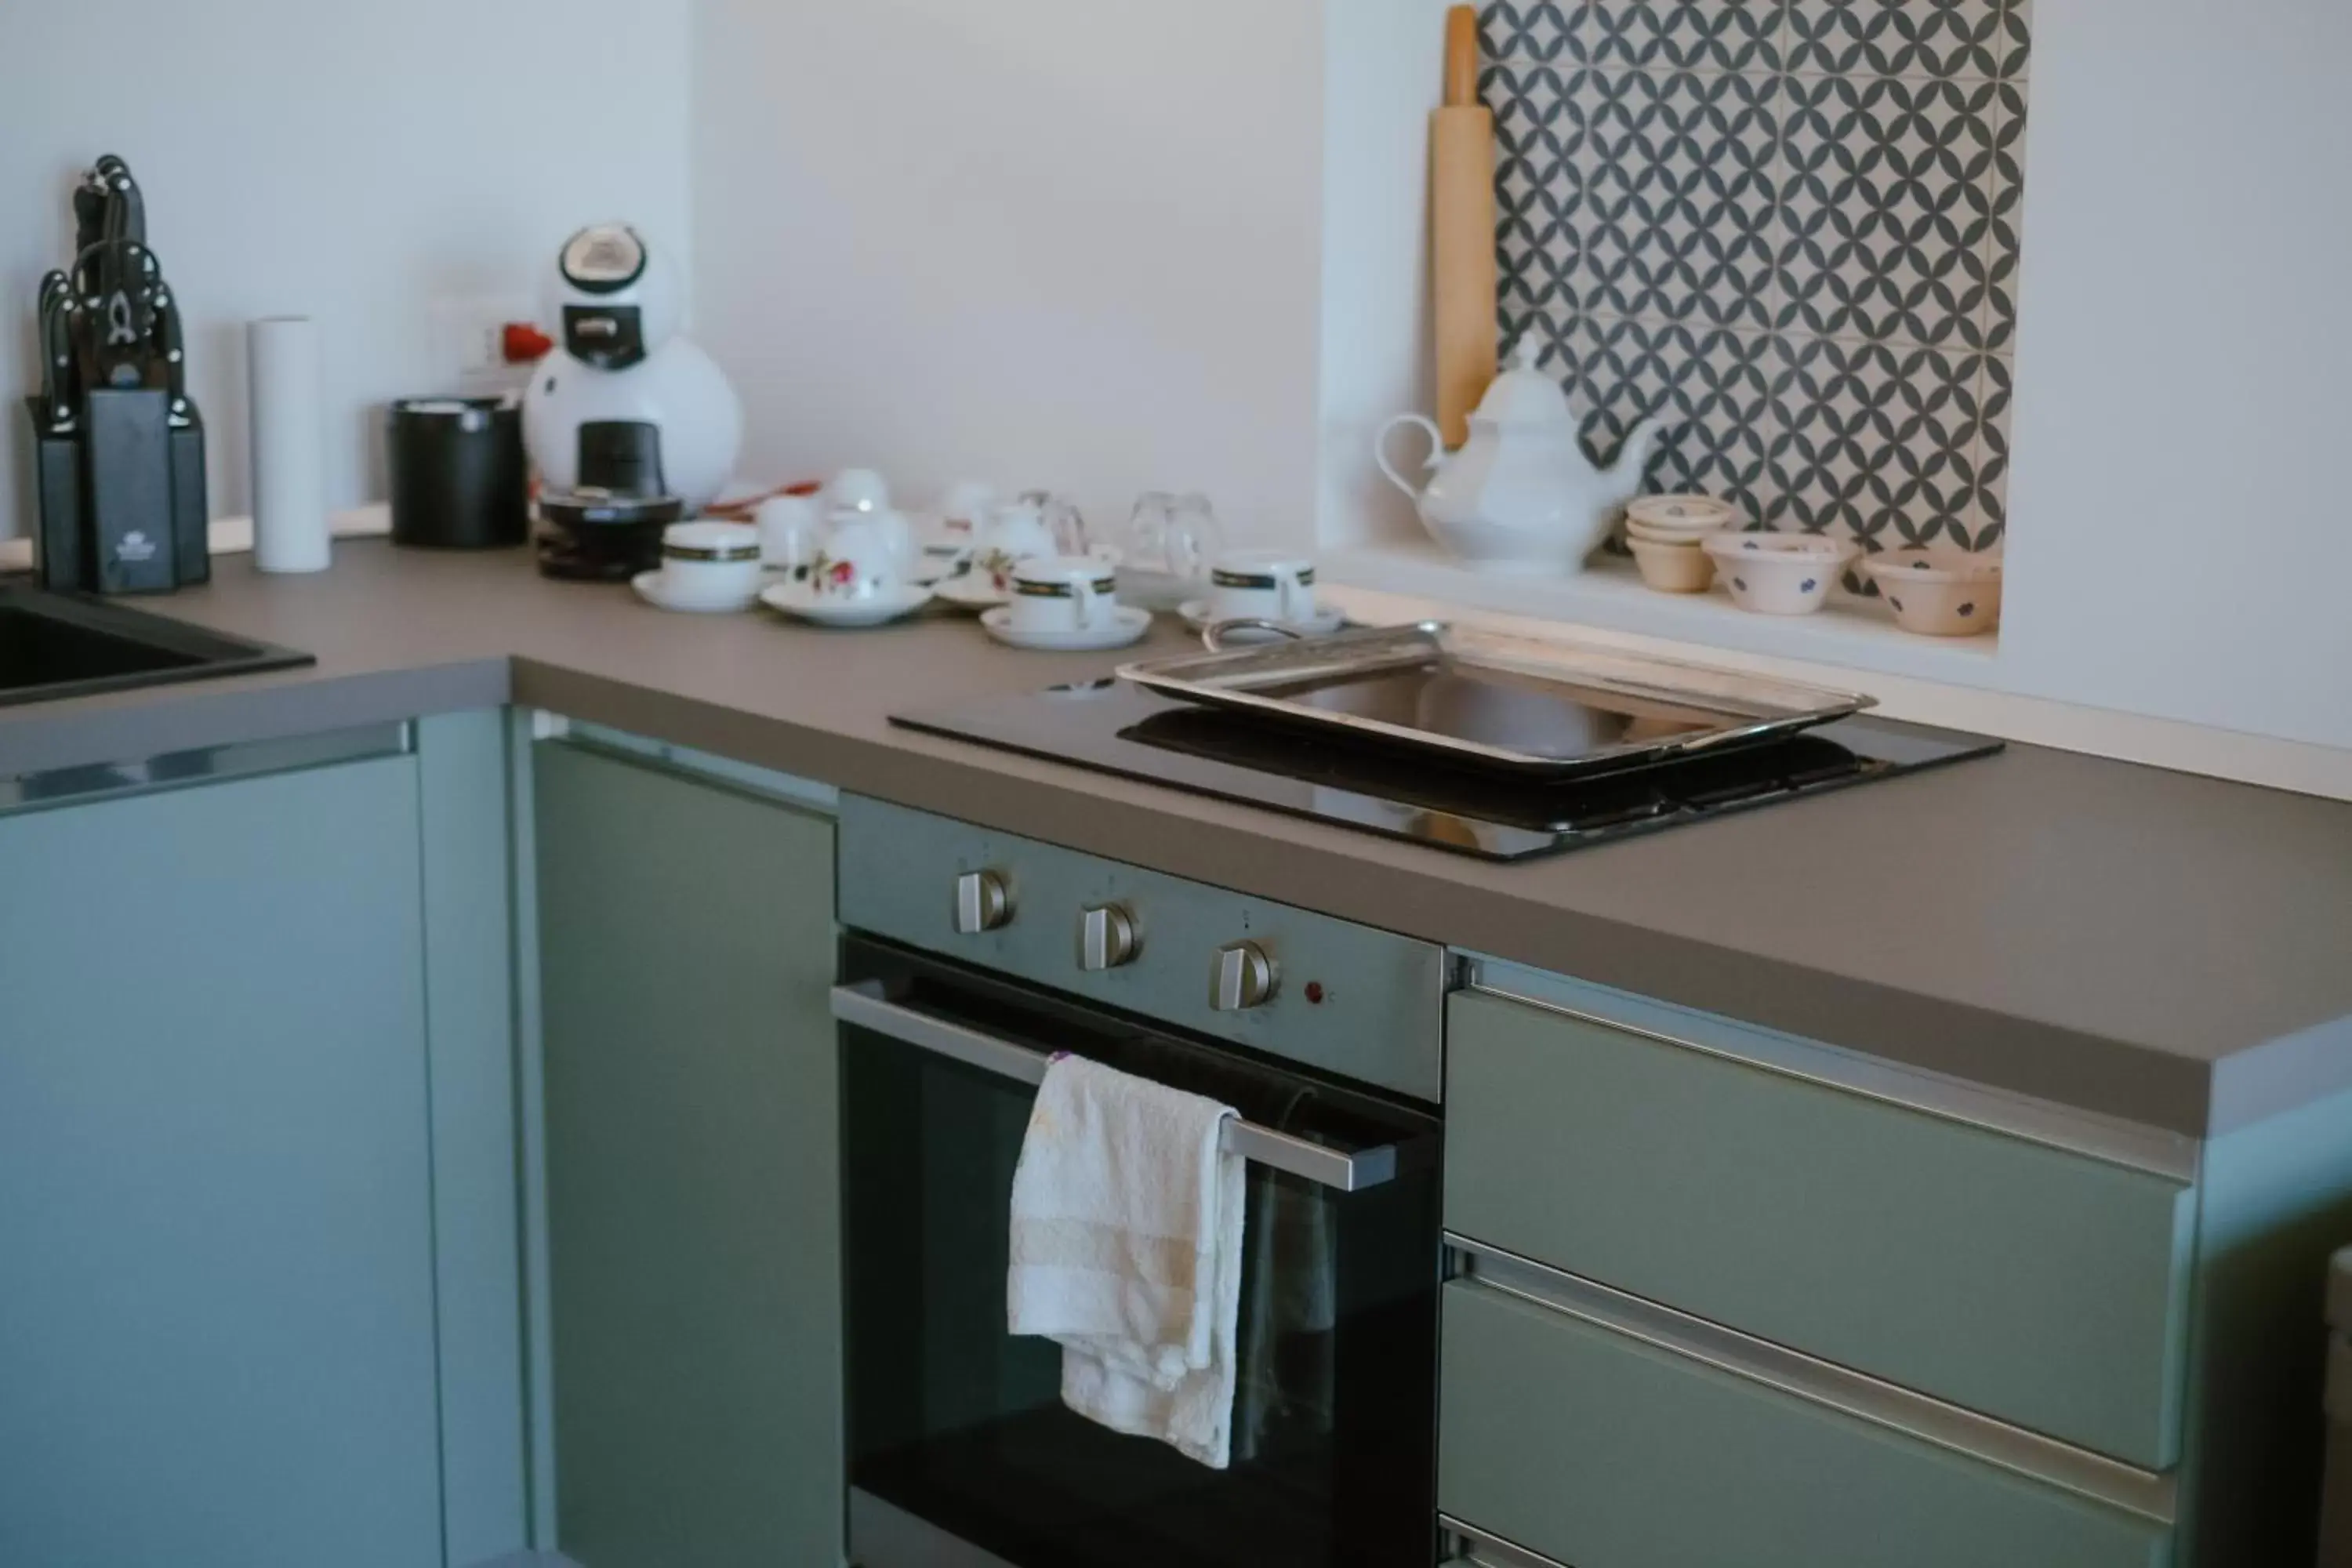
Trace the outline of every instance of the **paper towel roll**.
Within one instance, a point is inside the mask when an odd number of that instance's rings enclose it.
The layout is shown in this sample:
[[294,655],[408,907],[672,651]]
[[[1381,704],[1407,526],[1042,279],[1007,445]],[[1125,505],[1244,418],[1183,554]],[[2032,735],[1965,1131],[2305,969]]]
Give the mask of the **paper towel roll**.
[[331,538],[325,501],[323,462],[325,436],[320,353],[314,321],[302,316],[255,320],[248,326],[250,407],[255,562],[264,573],[307,573],[326,570],[331,561]]

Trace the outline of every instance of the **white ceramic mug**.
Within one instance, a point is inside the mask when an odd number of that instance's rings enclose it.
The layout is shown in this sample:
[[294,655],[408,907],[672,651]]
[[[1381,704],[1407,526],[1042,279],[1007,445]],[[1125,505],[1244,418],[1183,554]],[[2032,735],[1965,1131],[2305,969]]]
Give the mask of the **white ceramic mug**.
[[719,603],[749,598],[759,591],[762,567],[760,531],[751,524],[716,521],[693,521],[670,525],[663,531],[661,580],[666,597],[684,603]]
[[895,592],[904,581],[905,556],[899,543],[877,517],[851,512],[837,512],[826,531],[824,542],[811,568],[810,580],[813,591],[819,598],[849,601],[866,601]]
[[836,473],[828,482],[824,492],[825,504],[832,511],[844,510],[869,513],[886,510],[890,506],[890,492],[887,482],[879,473],[868,468],[846,468]]
[[1013,630],[1036,634],[1087,632],[1108,626],[1118,611],[1115,570],[1097,556],[1048,556],[1025,559],[1013,568],[1008,619]]
[[838,507],[827,516],[827,534],[847,527],[864,526],[878,536],[896,557],[900,576],[911,575],[921,554],[911,524],[904,514],[886,507],[869,512]]
[[951,484],[945,492],[940,507],[941,529],[946,532],[968,537],[973,533],[997,502],[998,493],[994,486],[985,481],[966,479]]
[[1315,566],[1311,558],[1276,550],[1227,552],[1215,557],[1211,569],[1212,605],[1215,619],[1260,619],[1290,624],[1310,622],[1317,614]]
[[820,509],[813,497],[781,495],[762,500],[755,515],[763,566],[772,571],[795,572],[810,564],[821,548],[823,529]]
[[1046,489],[1034,489],[1022,492],[1017,502],[1034,508],[1050,531],[1057,553],[1074,558],[1094,552],[1094,546],[1080,509],[1069,498]]
[[972,573],[989,578],[999,592],[1011,592],[1014,567],[1024,560],[1057,555],[1055,535],[1040,507],[1029,502],[1014,502],[992,508],[975,532],[972,548]]

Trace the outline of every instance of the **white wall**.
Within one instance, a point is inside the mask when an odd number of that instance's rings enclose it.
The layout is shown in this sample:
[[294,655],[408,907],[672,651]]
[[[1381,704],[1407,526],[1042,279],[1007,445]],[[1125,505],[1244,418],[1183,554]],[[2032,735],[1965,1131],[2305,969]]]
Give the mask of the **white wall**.
[[2008,602],[2000,660],[2005,683],[2039,695],[2352,748],[2352,505],[2344,460],[2352,445],[2352,181],[2344,169],[2352,110],[2339,75],[2352,50],[2352,8],[2340,0],[2261,0],[2219,8],[2199,0],[2135,0],[2130,5],[2037,5],[2028,136]]
[[1140,489],[1203,489],[1239,532],[1300,529],[1314,514],[1323,27],[1320,0],[1193,0],[1170,5],[1084,0],[871,0],[831,5],[701,0],[697,8],[698,289],[708,344],[737,379],[748,405],[748,468],[755,479],[803,478],[854,462],[884,468],[917,500],[960,476],[1067,489],[1097,521],[1120,526]]
[[[1326,8],[1319,459],[1319,529],[1303,535],[1330,544],[1357,544],[1419,533],[1412,503],[1381,476],[1370,458],[1374,437],[1393,416],[1407,410],[1428,411],[1433,402],[1429,295],[1428,178],[1429,111],[1439,97],[1444,16],[1452,0],[1330,0]],[[1399,432],[1392,461],[1410,461],[1426,448],[1424,437]]]
[[571,228],[603,216],[627,216],[685,253],[690,236],[687,105],[690,0],[404,0],[398,5],[322,5],[314,0],[0,0],[0,391],[8,398],[0,448],[0,537],[27,531],[21,396],[37,367],[31,318],[38,277],[66,260],[73,234],[68,200],[74,177],[104,152],[124,156],[147,195],[150,237],[189,319],[192,384],[208,425],[212,505],[216,516],[247,510],[242,322],[259,314],[308,313],[320,318],[326,353],[331,505],[381,495],[376,409],[387,399],[454,384],[428,320],[435,302],[451,299],[535,300],[539,277]]

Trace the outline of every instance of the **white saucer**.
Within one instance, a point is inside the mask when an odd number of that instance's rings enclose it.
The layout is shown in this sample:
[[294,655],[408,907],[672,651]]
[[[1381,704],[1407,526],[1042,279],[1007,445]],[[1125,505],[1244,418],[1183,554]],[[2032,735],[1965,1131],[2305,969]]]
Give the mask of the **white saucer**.
[[1009,602],[1010,593],[998,590],[988,574],[975,570],[945,577],[933,585],[935,595],[942,602],[956,608],[975,612],[1003,605]]
[[[1312,619],[1290,624],[1301,636],[1326,636],[1341,630],[1348,625],[1344,612],[1335,607],[1319,605]],[[1221,616],[1213,610],[1210,600],[1193,599],[1180,606],[1179,615],[1193,632],[1202,632],[1221,619],[1240,618]],[[1223,641],[1231,647],[1277,640],[1277,634],[1256,628],[1239,628],[1226,635]]]
[[705,599],[672,597],[663,588],[664,573],[655,570],[639,574],[631,579],[631,587],[647,603],[665,611],[700,614],[737,614],[750,609],[758,598],[757,591],[733,597]]
[[819,596],[806,583],[786,582],[771,584],[760,593],[758,601],[788,616],[821,626],[837,627],[862,627],[878,626],[920,610],[933,597],[930,588],[905,585],[858,601]]
[[1137,606],[1118,605],[1108,625],[1087,630],[1019,631],[1009,626],[1010,610],[1004,605],[984,611],[980,622],[990,637],[1011,647],[1038,651],[1069,652],[1107,650],[1127,647],[1139,640],[1150,629],[1151,613]]

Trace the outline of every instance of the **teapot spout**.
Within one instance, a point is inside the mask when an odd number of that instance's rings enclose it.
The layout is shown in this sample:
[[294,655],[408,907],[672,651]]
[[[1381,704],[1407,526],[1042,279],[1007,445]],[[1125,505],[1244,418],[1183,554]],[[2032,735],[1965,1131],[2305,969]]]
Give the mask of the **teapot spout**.
[[1603,476],[1611,484],[1613,500],[1618,502],[1629,500],[1640,491],[1648,467],[1668,428],[1665,420],[1654,416],[1642,421],[1621,445],[1615,463]]

